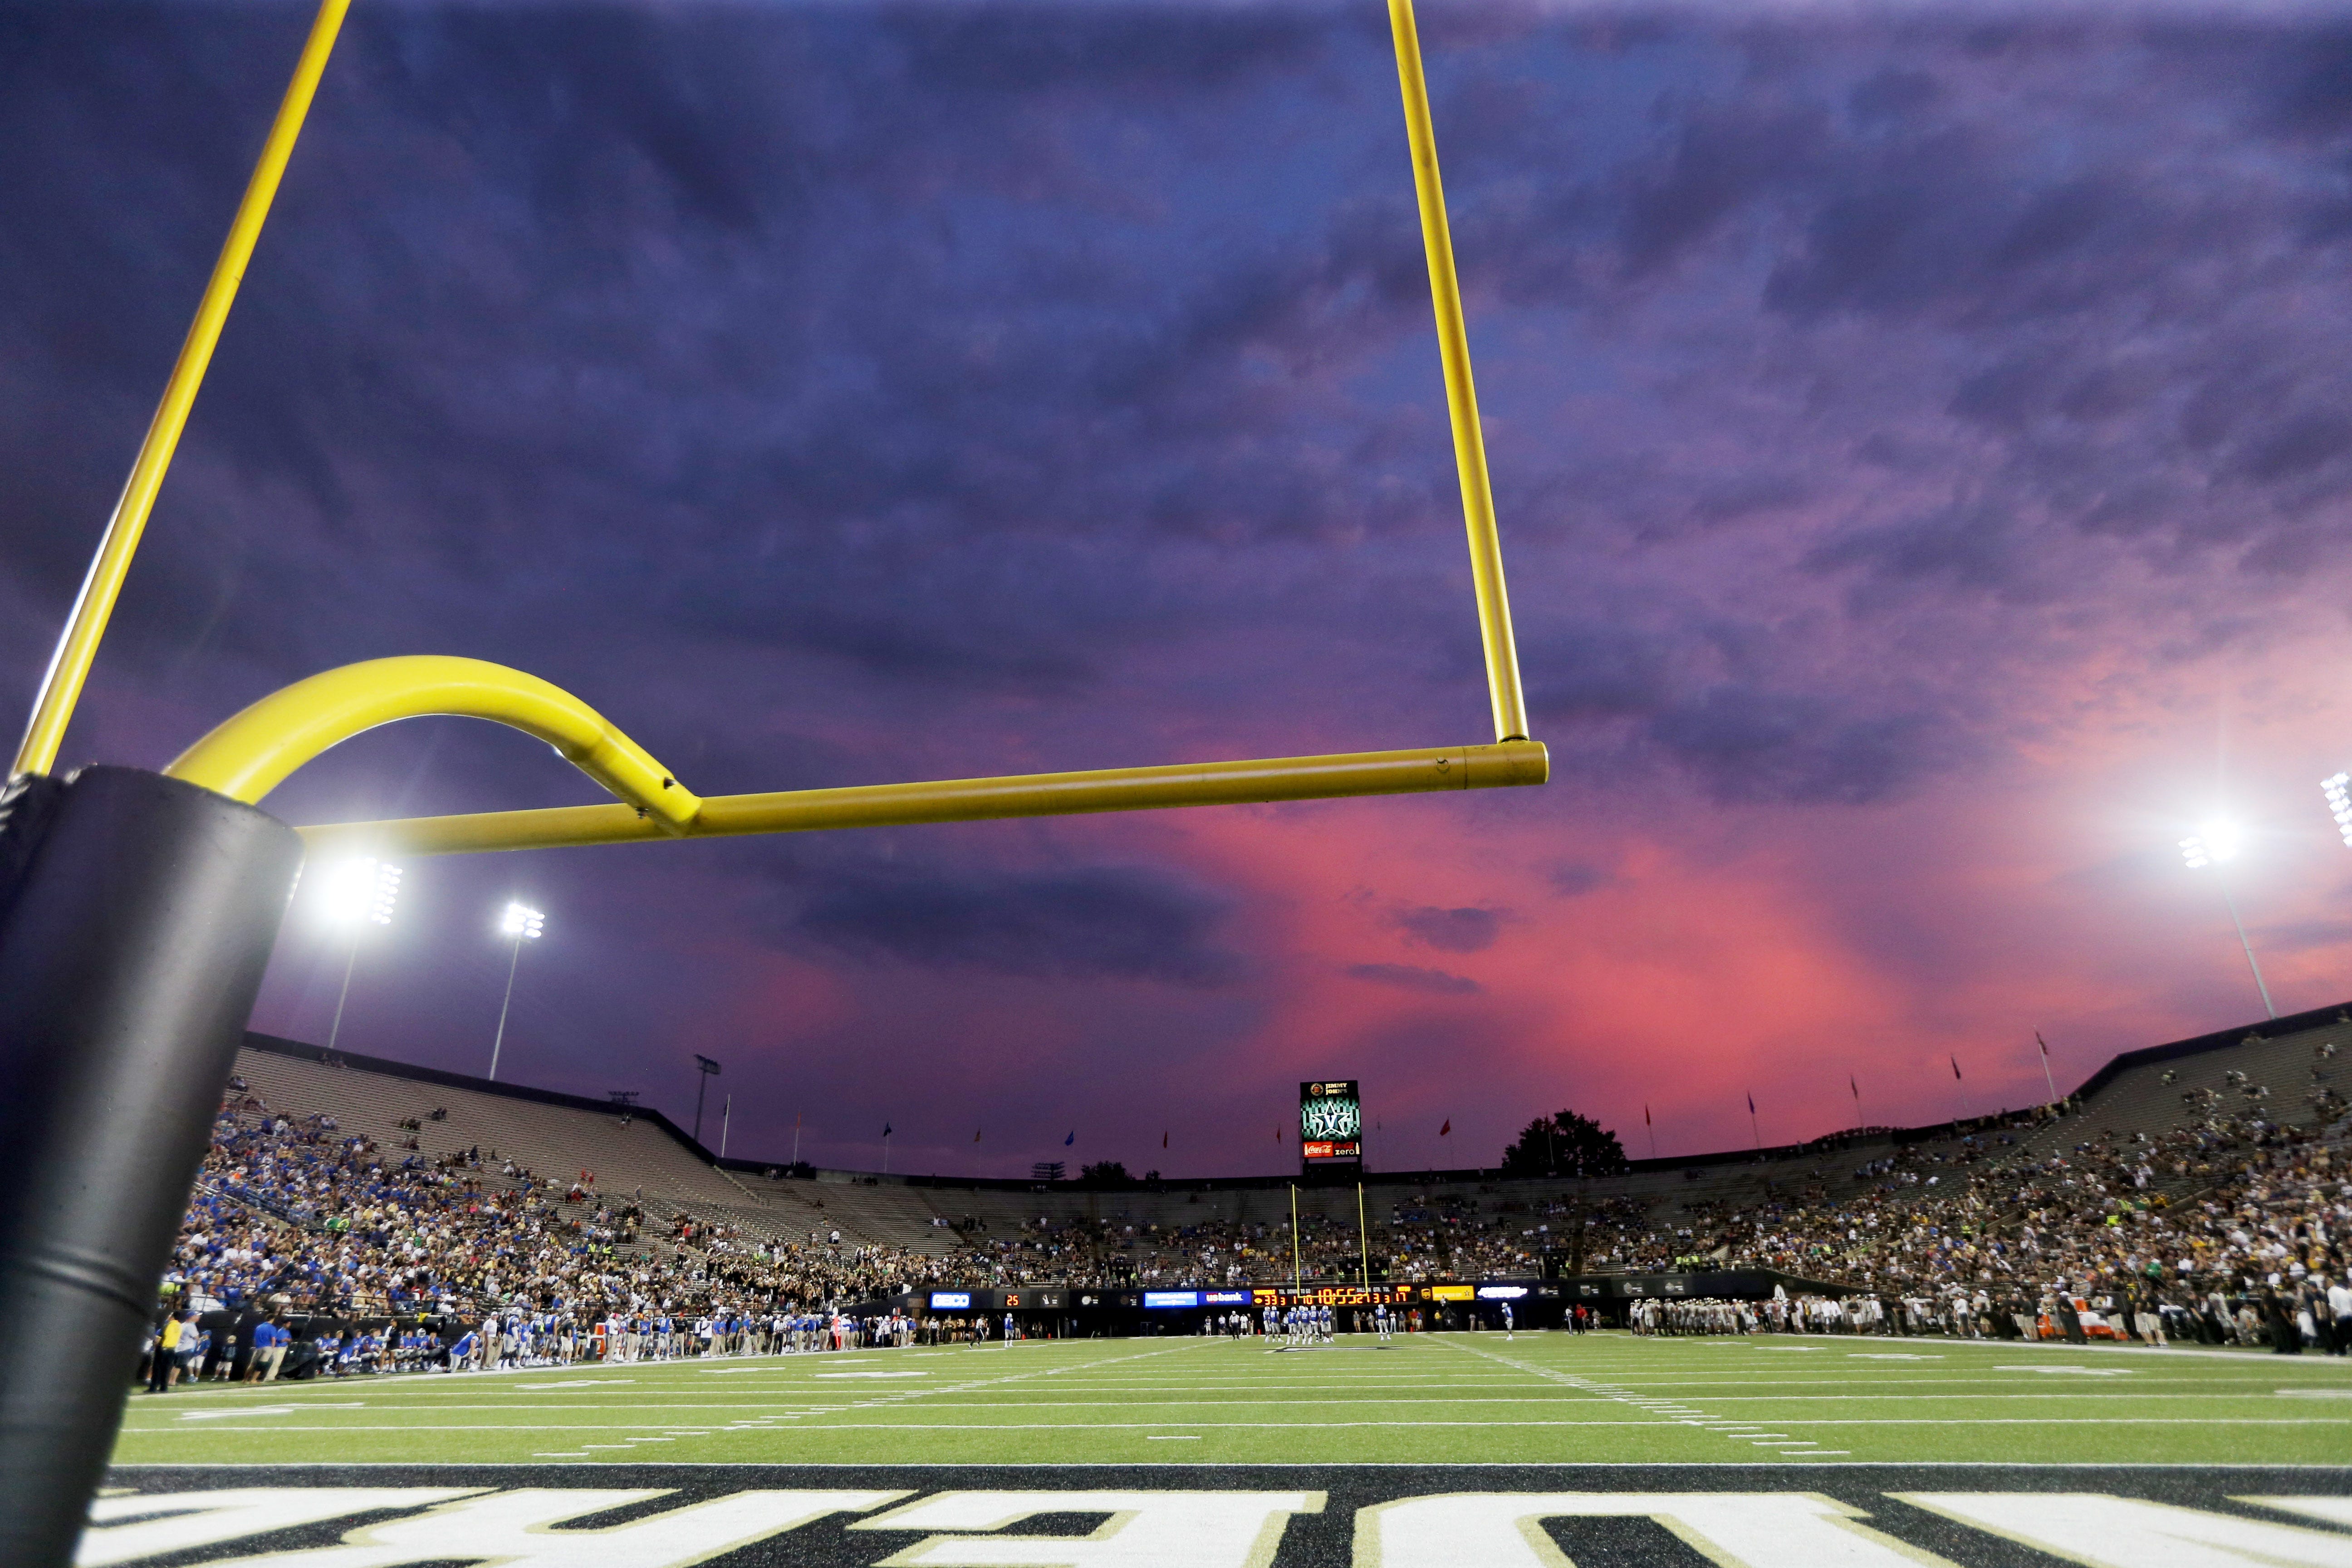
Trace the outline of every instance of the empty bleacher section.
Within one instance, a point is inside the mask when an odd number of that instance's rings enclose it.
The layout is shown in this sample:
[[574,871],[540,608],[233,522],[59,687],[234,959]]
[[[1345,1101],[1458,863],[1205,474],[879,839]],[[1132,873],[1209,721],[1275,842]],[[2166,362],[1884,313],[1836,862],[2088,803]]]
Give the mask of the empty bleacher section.
[[2352,1018],[2343,1007],[2300,1015],[2265,1026],[2265,1031],[2229,1031],[2120,1056],[2106,1065],[2076,1092],[2080,1114],[2039,1131],[2024,1157],[2041,1157],[2082,1140],[2084,1127],[2128,1142],[2138,1135],[2152,1137],[2231,1115],[2257,1114],[2269,1121],[2292,1125],[2323,1125],[2341,1118],[2347,1105],[2341,1067],[2352,1061]]
[[562,1185],[591,1173],[597,1191],[609,1196],[629,1197],[637,1193],[669,1203],[751,1203],[745,1191],[693,1152],[656,1113],[622,1110],[579,1098],[506,1086],[464,1087],[467,1080],[344,1052],[332,1052],[250,1035],[235,1070],[272,1110],[299,1119],[321,1111],[335,1118],[345,1131],[366,1135],[388,1149],[413,1149],[431,1157],[479,1148],[487,1164],[502,1167],[509,1160]]

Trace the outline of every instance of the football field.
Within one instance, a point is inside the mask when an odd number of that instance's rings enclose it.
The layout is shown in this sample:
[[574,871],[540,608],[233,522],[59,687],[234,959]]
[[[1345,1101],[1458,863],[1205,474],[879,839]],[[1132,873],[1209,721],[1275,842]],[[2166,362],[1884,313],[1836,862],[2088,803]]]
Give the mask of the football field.
[[1262,1341],[1184,1338],[1048,1342],[488,1373],[363,1377],[132,1396],[115,1456],[118,1466],[373,1464],[1174,1465],[1920,1463],[2345,1465],[2352,1462],[2352,1363],[2315,1355],[1840,1337],[1644,1339],[1621,1334],[1455,1334],[1274,1351]]

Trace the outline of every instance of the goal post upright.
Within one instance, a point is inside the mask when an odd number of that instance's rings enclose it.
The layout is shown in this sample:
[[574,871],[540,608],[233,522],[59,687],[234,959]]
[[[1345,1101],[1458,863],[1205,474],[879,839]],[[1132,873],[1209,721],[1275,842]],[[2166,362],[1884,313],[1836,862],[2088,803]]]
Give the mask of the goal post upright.
[[[1549,777],[1549,752],[1530,739],[1412,0],[1388,0],[1463,506],[1496,742],[701,798],[580,699],[534,677],[478,661],[425,656],[369,661],[299,680],[229,719],[159,774],[102,766],[52,779],[63,739],[351,1],[322,0],[156,411],[44,676],[0,803],[0,1132],[24,1168],[0,1212],[0,1556],[13,1568],[66,1568],[112,1444],[151,1289],[162,1270],[304,853],[360,844],[428,854],[1540,784]],[[376,725],[430,713],[488,719],[540,737],[616,798],[607,805],[291,829],[255,806],[280,780],[331,746]],[[1304,1278],[1293,1185],[1294,1289]]]
[[319,10],[156,409],[38,689],[31,718],[10,772],[13,776],[50,773],[163,483],[346,15],[351,0],[320,0]]
[[1412,0],[1389,0],[1389,12],[1427,263],[1496,742],[1526,741],[1529,733],[1465,319]]

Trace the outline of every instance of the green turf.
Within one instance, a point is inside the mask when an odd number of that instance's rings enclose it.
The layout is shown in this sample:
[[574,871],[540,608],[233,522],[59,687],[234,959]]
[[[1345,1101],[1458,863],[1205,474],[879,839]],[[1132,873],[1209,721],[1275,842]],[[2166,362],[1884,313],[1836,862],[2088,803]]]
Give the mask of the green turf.
[[211,1386],[131,1397],[117,1463],[625,1462],[1627,1462],[1659,1463],[1905,1461],[2343,1463],[2352,1453],[2352,1363],[2316,1356],[1845,1338],[1662,1339],[1549,1333],[1402,1336],[1389,1349],[1359,1336],[1327,1348],[1276,1353],[1258,1342],[1182,1339],[1064,1342],[487,1373],[408,1375],[235,1389]]

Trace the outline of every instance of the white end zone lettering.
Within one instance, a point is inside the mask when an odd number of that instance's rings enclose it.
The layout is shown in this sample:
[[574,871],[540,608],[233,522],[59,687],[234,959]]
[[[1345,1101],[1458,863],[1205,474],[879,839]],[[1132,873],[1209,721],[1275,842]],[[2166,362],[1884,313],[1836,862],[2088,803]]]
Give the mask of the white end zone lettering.
[[77,1568],[107,1568],[142,1558],[196,1548],[370,1511],[415,1508],[476,1494],[484,1488],[324,1488],[302,1489],[272,1487],[102,1498],[94,1503],[75,1560]]
[[[2152,1563],[2182,1568],[2352,1568],[2352,1538],[2150,1500],[2091,1493],[1942,1493],[1890,1494],[1953,1520],[2091,1568],[2144,1568]],[[2250,1500],[2329,1519],[2326,1508],[2337,1500],[2267,1498]]]
[[1040,1514],[1104,1512],[1114,1516],[1087,1537],[935,1535],[882,1561],[892,1568],[1265,1568],[1271,1563],[1290,1515],[1322,1511],[1326,1496],[1319,1492],[1191,1491],[947,1491],[879,1517],[853,1522],[851,1530],[999,1531]]
[[2233,1501],[2302,1514],[2326,1523],[2352,1528],[2352,1497],[2283,1496],[2245,1496],[2233,1498]]
[[415,1516],[353,1531],[339,1545],[237,1560],[221,1568],[394,1568],[401,1565],[463,1562],[503,1568],[679,1568],[842,1511],[862,1512],[906,1496],[904,1491],[744,1491],[604,1529],[552,1532],[550,1527],[593,1514],[671,1494],[669,1489],[522,1489],[457,1502]]
[[1414,1499],[1367,1508],[1357,1514],[1354,1565],[1361,1568],[1569,1568],[1569,1560],[1541,1529],[1546,1519],[1581,1517],[1649,1517],[1724,1568],[1916,1568],[1919,1564],[1946,1564],[1947,1561],[1859,1524],[1861,1511],[1825,1497],[1802,1493],[1639,1493],[1568,1492],[1461,1494]]
[[[174,1475],[96,1502],[76,1568],[146,1568],[163,1560],[230,1568],[677,1568],[724,1562],[905,1568],[1257,1568],[1352,1562],[1353,1568],[1565,1568],[1579,1548],[1578,1519],[1647,1519],[1722,1568],[1952,1568],[1930,1545],[1973,1563],[1995,1536],[2083,1568],[2352,1568],[2352,1469],[2311,1468],[2079,1469],[2043,1476],[2020,1466],[1982,1489],[1958,1490],[1955,1472],[1916,1468],[1906,1477],[1821,1466],[1780,1483],[1822,1490],[1713,1489],[1727,1479],[1686,1472],[1696,1489],[1623,1489],[1618,1472],[1555,1473],[1549,1487],[1501,1491],[1487,1472],[1454,1470],[1455,1491],[1431,1487],[1445,1470],[1301,1469],[1293,1473],[1157,1468],[1178,1485],[1160,1490],[1105,1471],[1101,1487],[1033,1488],[1016,1472],[969,1477],[983,1486],[929,1492],[948,1476],[914,1468],[874,1467],[849,1474],[770,1472],[763,1479],[813,1485],[730,1490],[746,1472],[714,1473],[680,1491],[668,1465],[603,1477],[610,1485],[508,1487],[497,1474],[455,1468],[403,1476],[435,1486],[202,1486]],[[1079,1534],[1037,1534],[1047,1516],[1084,1515]],[[1978,1537],[1979,1549],[1958,1545],[1949,1525]]]

